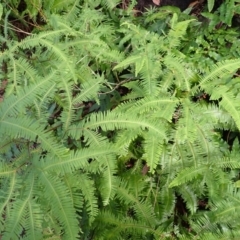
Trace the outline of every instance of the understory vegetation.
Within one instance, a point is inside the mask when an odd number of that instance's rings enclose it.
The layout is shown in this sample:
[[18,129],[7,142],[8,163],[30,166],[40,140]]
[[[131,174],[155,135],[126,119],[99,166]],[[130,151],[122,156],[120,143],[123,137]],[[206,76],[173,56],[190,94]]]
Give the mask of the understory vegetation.
[[232,0],[222,1],[201,1],[182,12],[174,6],[147,9],[142,13],[135,7],[138,1],[102,0],[51,0],[2,0],[0,6],[1,28],[0,117],[0,240],[28,239],[32,240],[55,239],[74,240],[139,239],[143,240],[178,239],[240,239],[240,134],[240,32],[239,26],[240,2]]

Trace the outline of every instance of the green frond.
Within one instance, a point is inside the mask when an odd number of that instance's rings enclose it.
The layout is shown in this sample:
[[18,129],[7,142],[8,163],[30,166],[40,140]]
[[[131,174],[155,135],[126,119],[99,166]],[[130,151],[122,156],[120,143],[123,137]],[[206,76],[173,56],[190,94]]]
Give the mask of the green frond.
[[169,185],[170,188],[177,186],[178,186],[185,183],[193,180],[194,179],[198,178],[200,176],[204,175],[207,170],[208,172],[208,167],[206,165],[202,165],[202,166],[193,167],[189,168],[186,168],[179,172],[177,176]]
[[[212,91],[216,85],[217,86],[223,84],[223,82],[221,82],[221,79],[224,81],[226,77],[228,77],[234,74],[237,69],[239,68],[240,61],[239,59],[235,59],[233,60],[229,60],[217,63],[216,65],[212,66],[210,72],[208,73],[203,77],[202,78],[200,82],[200,87],[207,90],[210,89],[210,91]],[[220,75],[221,77],[220,79],[219,77]]]
[[44,95],[48,88],[49,90],[54,83],[54,77],[56,76],[56,72],[52,70],[52,73],[37,82],[37,83],[30,85],[30,87],[26,87],[19,89],[18,94],[17,96],[13,95],[9,96],[2,104],[1,102],[0,117],[0,121],[4,119],[8,116],[13,116],[21,112],[21,113],[26,111],[27,110],[25,108],[29,105],[31,105],[32,101],[39,98],[43,95]]
[[137,219],[142,221],[144,220],[147,225],[150,226],[154,226],[156,221],[155,215],[152,208],[151,204],[145,202],[138,199],[134,196],[126,189],[122,187],[119,187],[117,190],[117,194],[121,201],[122,201],[130,207],[134,209],[134,213]]
[[116,153],[117,149],[109,144],[110,145],[102,145],[97,147],[95,146],[76,151],[76,153],[71,152],[69,155],[58,159],[49,159],[45,159],[45,161],[40,163],[35,163],[40,165],[42,169],[42,171],[56,171],[64,174],[65,173],[70,173],[80,168],[85,168],[88,164],[88,160],[91,159],[96,159],[99,161],[106,156],[110,154],[110,155]]
[[2,225],[4,225],[5,220],[3,217],[5,213],[6,208],[11,201],[12,200],[16,197],[14,197],[15,190],[18,186],[19,187],[16,182],[17,182],[16,173],[12,173],[12,176],[10,180],[6,179],[4,182],[2,180],[1,194],[0,209],[1,216],[0,220]]
[[[7,221],[5,222],[6,228],[6,230],[5,230],[7,234],[4,235],[2,239],[5,240],[9,239],[17,239],[17,235],[18,237],[21,233],[23,229],[22,228],[22,224],[24,224],[24,217],[25,217],[28,200],[29,199],[18,199],[18,201],[13,202],[11,207],[12,211],[10,212],[10,216],[7,216]],[[10,223],[14,223],[14,225],[8,224]]]
[[[131,92],[129,93],[125,96],[123,96],[123,100],[127,100],[127,101],[131,100],[135,100],[139,98],[143,98],[145,95],[145,93],[143,89],[140,84],[140,81],[132,82],[131,81],[123,85],[129,89],[131,89]],[[131,76],[129,77],[131,77],[135,76],[133,75]]]
[[[6,215],[6,220],[5,224],[7,235],[3,235],[3,239],[8,239],[4,236],[9,236],[10,238],[15,239],[20,235],[23,230],[22,226],[24,225],[26,226],[26,230],[29,234],[30,232],[28,231],[33,231],[32,229],[28,228],[27,228],[31,222],[31,212],[33,209],[29,208],[29,201],[31,201],[31,198],[33,193],[34,179],[32,174],[30,174],[25,184],[27,188],[27,192],[25,192],[25,196],[20,195],[18,199],[14,199],[11,204],[11,207],[12,211],[8,212]],[[40,229],[41,229],[41,219],[39,222],[36,218],[36,231]],[[41,215],[38,215],[39,219],[41,218]],[[23,184],[23,181],[21,181],[21,184]],[[11,223],[13,223],[14,222],[13,226]]]
[[17,65],[15,61],[15,60],[11,54],[9,57],[11,61],[12,65],[13,66],[9,67],[10,75],[9,73],[9,78],[13,80],[13,85],[11,90],[7,90],[11,93],[15,91],[13,90],[18,90],[19,80],[17,79],[21,79],[21,76],[20,71],[17,70]]
[[139,128],[135,129],[123,129],[119,131],[115,141],[116,145],[119,149],[119,154],[122,147],[124,148],[128,148],[131,143],[138,137],[142,135],[142,130]]
[[175,132],[175,134],[174,138],[176,142],[176,143],[181,144],[186,142],[184,141],[195,142],[193,141],[197,138],[197,134],[196,123],[194,120],[193,110],[195,106],[188,100],[187,99],[183,99],[182,102],[182,106],[179,107],[176,111],[173,117],[177,120],[177,124],[176,125],[178,126]]
[[[64,178],[62,178],[65,184],[68,189],[69,193],[69,196],[72,201],[72,204],[78,213],[79,213],[82,211],[84,202],[83,194],[79,191],[79,185],[80,185],[78,180],[79,176],[78,172],[77,171],[73,174],[67,174],[62,177]],[[91,190],[87,188],[89,192]],[[81,218],[80,215],[79,218]]]
[[43,239],[42,232],[42,226],[43,218],[41,209],[40,205],[35,203],[34,200],[29,200],[27,206],[27,210],[28,214],[26,216],[26,225],[25,223],[27,234],[27,239],[38,240],[39,240]]
[[[141,70],[143,66],[144,60],[143,60],[141,55],[137,54],[138,55],[133,55],[125,59],[114,67],[113,70],[117,70],[120,69],[125,68],[130,65],[137,62],[138,64],[138,67],[136,67],[135,74],[136,77],[140,71]],[[138,61],[142,60],[140,66],[139,64],[138,62],[140,62]]]
[[110,201],[114,197],[118,183],[118,181],[119,179],[115,176],[117,171],[116,166],[117,165],[116,156],[113,155],[112,157],[111,155],[103,158],[102,158],[100,163],[103,170],[102,177],[100,181],[99,189],[101,192],[102,199],[103,203],[104,206],[108,205]]
[[[227,37],[222,36],[226,29],[215,29],[211,33],[204,30],[204,36],[197,37],[197,27],[201,28],[204,24],[195,22],[192,16],[171,8],[149,11],[141,17],[135,17],[134,1],[106,0],[91,1],[63,0],[44,1],[30,0],[13,0],[0,3],[1,28],[3,35],[0,39],[2,44],[0,58],[1,67],[0,100],[0,236],[3,240],[16,239],[34,240],[51,239],[94,239],[98,240],[113,239],[137,239],[141,240],[164,239],[238,239],[240,235],[239,212],[240,195],[239,164],[239,131],[240,127],[239,80],[237,73],[240,63],[239,59],[220,61],[240,54],[233,40],[239,35],[234,29],[227,30]],[[213,44],[217,35],[222,37],[216,39],[221,48]],[[225,54],[230,49],[234,49],[234,55]],[[216,52],[225,48],[224,56]],[[229,24],[229,13],[223,22]],[[232,12],[234,1],[229,0]],[[221,18],[224,7],[219,9]],[[125,3],[127,9],[121,9]],[[212,63],[220,59],[216,65]]]
[[122,218],[117,217],[110,213],[105,211],[106,212],[102,212],[99,216],[98,221],[113,227],[111,229],[107,229],[103,232],[104,236],[104,239],[112,239],[117,237],[115,236],[122,236],[120,235],[127,237],[127,235],[132,234],[135,238],[142,237],[147,233],[150,232],[150,233],[154,233],[160,237],[161,235],[155,229],[150,226],[148,226],[139,222],[128,217]]
[[147,130],[156,136],[157,136],[162,140],[166,138],[165,129],[162,129],[158,128],[158,122],[156,121],[151,120],[143,119],[140,120],[138,117],[133,115],[132,117],[123,115],[124,114],[118,114],[114,112],[108,112],[107,114],[103,114],[101,113],[97,114],[93,114],[90,116],[88,121],[84,124],[83,128],[97,129],[97,128],[101,127],[104,131],[108,130],[123,129],[127,128],[128,129],[133,129],[140,128],[143,130]]
[[64,124],[62,129],[67,130],[72,121],[74,121],[75,120],[73,108],[73,96],[72,98],[73,93],[72,88],[73,90],[72,84],[73,84],[70,80],[70,82],[65,78],[61,77],[61,84],[59,84],[61,88],[60,89],[61,92],[64,92],[60,94],[61,98],[59,105],[62,105],[63,109],[63,111],[61,115],[61,120]]
[[75,139],[80,139],[82,136],[84,139],[83,141],[87,144],[85,145],[92,146],[100,146],[106,143],[106,140],[108,143],[107,137],[105,137],[100,134],[96,131],[88,129],[84,129],[84,131],[82,131],[81,127],[80,129],[76,126],[75,128],[74,125],[72,125],[70,130],[69,131],[69,135]]
[[74,1],[70,1],[71,6],[69,7],[68,5],[68,10],[64,16],[64,17],[66,20],[67,21],[68,21],[74,24],[75,19],[77,18],[77,14],[79,13],[79,1],[77,0],[72,0]]
[[22,118],[19,118],[17,123],[15,118],[6,118],[6,120],[4,120],[0,121],[0,134],[3,135],[7,135],[11,137],[12,139],[16,138],[20,136],[30,140],[35,141],[37,137],[39,143],[42,145],[43,149],[48,150],[51,155],[56,157],[59,159],[63,158],[68,153],[68,149],[64,148],[61,144],[58,144],[51,134],[46,132],[43,127],[39,122],[35,121],[35,122],[30,118],[24,117],[20,117]]
[[73,100],[73,106],[84,101],[92,100],[96,100],[98,99],[98,95],[102,85],[105,81],[104,76],[100,76],[98,75],[89,79],[85,79],[85,80],[81,85],[81,91]]
[[120,111],[123,112],[128,111],[129,113],[133,113],[141,115],[146,114],[154,118],[156,117],[157,118],[161,117],[165,119],[170,122],[172,119],[172,117],[179,101],[177,98],[169,96],[159,96],[156,98],[152,96],[153,97],[146,97],[136,101],[137,100],[130,101],[119,105],[116,109],[116,111]]
[[[20,48],[26,49],[30,49],[40,45],[47,48],[49,52],[51,52],[55,56],[57,60],[61,60],[60,61],[58,68],[64,73],[68,73],[75,82],[77,82],[75,67],[74,63],[69,58],[64,50],[69,46],[65,44],[64,46],[59,44],[57,45],[53,43],[57,40],[53,38],[57,36],[60,37],[59,34],[63,34],[67,32],[65,32],[61,28],[61,30],[52,31],[48,33],[46,32],[42,34],[35,35],[27,37],[23,41],[9,49],[10,56],[12,56],[12,53]],[[54,66],[57,67],[57,65]]]
[[221,161],[216,162],[216,166],[220,168],[223,168],[228,169],[226,168],[233,169],[239,169],[240,167],[240,162],[238,160],[238,156],[235,156],[232,158],[233,157],[221,159]]
[[178,16],[177,15],[175,12],[171,21],[171,28],[173,28],[169,31],[167,41],[168,39],[168,44],[169,48],[174,48],[179,46],[180,42],[180,41],[184,36],[186,33],[187,28],[189,24],[189,23],[193,21],[191,18],[191,20],[187,20],[180,22],[177,21]]
[[122,1],[120,0],[103,0],[102,3],[102,4],[111,10],[115,7],[118,5],[116,4],[118,4]]
[[93,180],[86,174],[80,173],[78,177],[77,175],[77,187],[81,190],[83,197],[86,202],[86,209],[89,214],[89,220],[90,224],[92,223],[98,214],[98,208],[97,199],[95,195],[95,189]]
[[144,59],[144,63],[142,68],[140,71],[140,75],[142,79],[142,80],[140,83],[144,90],[146,96],[157,96],[158,92],[157,83],[157,79],[160,75],[161,73],[159,69],[159,67],[160,63],[155,59],[151,59],[149,56],[145,56]]
[[25,82],[28,80],[29,80],[29,83],[36,83],[38,79],[37,75],[38,75],[37,71],[25,59],[21,57],[20,57],[17,59],[11,58],[12,61],[14,61],[14,63],[16,66],[18,72],[22,74],[21,75],[22,77],[20,79]]
[[42,188],[43,186],[43,196],[48,202],[49,207],[51,207],[52,213],[58,222],[59,220],[60,222],[64,239],[77,239],[79,234],[79,228],[77,218],[75,214],[75,210],[70,197],[69,196],[67,187],[63,183],[58,177],[48,174],[42,171],[39,171],[39,183]]
[[[192,74],[192,72],[187,65],[184,65],[182,58],[174,56],[174,54],[173,54],[166,56],[164,59],[164,63],[167,67],[169,72],[170,70],[171,72],[170,74],[172,78],[174,78],[174,83],[179,90],[184,91],[190,92],[191,89],[190,82],[189,80]],[[172,80],[171,84],[173,83],[173,79],[170,79]],[[167,83],[165,80],[165,84]]]
[[162,146],[161,142],[158,137],[150,136],[149,138],[148,136],[144,142],[144,146],[145,152],[143,156],[143,159],[145,159],[149,168],[150,168],[150,172],[152,172],[152,174],[159,163],[162,152]]
[[170,215],[171,215],[173,211],[175,206],[176,198],[173,190],[170,188],[164,186],[161,190],[159,196],[159,201],[160,199],[159,206],[159,214],[158,214],[161,218],[161,220],[168,219]]
[[[42,122],[44,118],[47,119],[49,118],[49,113],[48,109],[54,96],[56,90],[56,86],[55,84],[51,84],[53,85],[47,90],[46,91],[42,96],[40,100],[38,99],[37,98],[34,102],[34,106],[36,113],[36,118],[38,119],[42,119]],[[51,105],[54,106],[54,104]]]
[[0,177],[6,177],[10,176],[14,177],[16,172],[16,169],[12,169],[6,162],[4,158],[1,155],[0,160]]
[[191,188],[187,186],[182,186],[180,190],[182,198],[183,198],[185,202],[187,207],[191,214],[192,214],[196,213],[198,202],[198,201],[197,197],[195,193]]
[[239,130],[240,128],[240,105],[238,101],[240,99],[236,99],[230,92],[222,92],[221,96],[222,100],[220,102],[220,106],[222,106],[230,115],[234,120]]
[[226,197],[220,201],[219,200],[214,202],[214,210],[212,214],[215,216],[215,221],[218,221],[228,223],[233,226],[235,226],[234,225],[239,227],[239,223],[236,221],[231,221],[231,219],[235,219],[236,215],[237,216],[239,209],[240,195],[238,190],[231,185],[229,185],[227,190]]

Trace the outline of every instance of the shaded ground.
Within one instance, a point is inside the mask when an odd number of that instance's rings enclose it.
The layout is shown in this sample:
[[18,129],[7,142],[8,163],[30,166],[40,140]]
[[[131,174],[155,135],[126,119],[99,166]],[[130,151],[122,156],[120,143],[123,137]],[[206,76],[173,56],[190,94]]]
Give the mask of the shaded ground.
[[[137,8],[140,10],[144,10],[144,8],[151,6],[155,6],[157,7],[171,5],[169,6],[174,6],[179,7],[182,11],[186,9],[192,2],[194,2],[193,0],[180,0],[182,1],[176,0],[138,0]],[[200,2],[201,1],[197,1],[195,2]]]

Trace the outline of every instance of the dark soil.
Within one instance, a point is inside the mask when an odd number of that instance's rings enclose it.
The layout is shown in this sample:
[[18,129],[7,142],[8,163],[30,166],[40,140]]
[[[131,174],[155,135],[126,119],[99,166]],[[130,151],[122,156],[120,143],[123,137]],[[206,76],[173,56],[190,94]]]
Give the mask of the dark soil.
[[[150,0],[138,0],[138,3],[136,7],[137,9],[142,11],[146,8],[149,8],[151,6],[159,7],[164,6],[175,6],[181,9],[182,11],[186,9],[194,0],[160,0],[156,1]],[[159,3],[159,5],[158,5],[153,2]]]

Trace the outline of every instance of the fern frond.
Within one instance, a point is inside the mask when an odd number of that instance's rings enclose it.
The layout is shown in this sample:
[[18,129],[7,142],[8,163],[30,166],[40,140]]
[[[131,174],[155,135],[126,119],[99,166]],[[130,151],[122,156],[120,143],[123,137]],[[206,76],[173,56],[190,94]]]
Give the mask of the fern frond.
[[16,189],[18,189],[19,185],[16,174],[16,172],[13,172],[10,180],[9,181],[5,179],[5,182],[2,181],[1,183],[2,185],[1,190],[1,194],[0,209],[1,216],[0,219],[2,225],[4,225],[5,220],[3,217],[5,214],[5,210],[8,205],[11,201],[15,200],[15,198],[14,194]]
[[42,210],[39,204],[38,204],[33,200],[29,200],[27,204],[26,225],[25,223],[26,229],[25,227],[26,233],[26,235],[28,239],[39,240],[43,239],[42,228],[43,224],[43,217]]
[[127,110],[129,113],[133,113],[141,115],[150,113],[150,115],[157,118],[161,117],[165,119],[170,122],[172,119],[175,110],[179,101],[177,98],[168,96],[158,96],[157,98],[153,97],[146,97],[136,101],[137,100],[129,101],[127,102],[119,105],[116,109],[116,111],[126,112]]
[[126,129],[118,132],[118,136],[117,134],[115,141],[114,139],[115,145],[118,149],[118,155],[124,157],[124,156],[128,156],[129,152],[129,147],[130,149],[131,143],[135,140],[140,136],[142,135],[142,130],[140,129]]
[[189,20],[186,20],[181,22],[177,22],[177,19],[178,17],[176,13],[174,13],[171,22],[171,28],[173,28],[169,31],[167,39],[168,41],[168,47],[171,48],[175,48],[179,46],[181,38],[183,38],[186,33],[187,28],[190,22],[194,21],[193,19]]
[[186,186],[182,186],[180,190],[182,198],[183,198],[185,202],[187,207],[191,214],[197,213],[196,212],[198,204],[198,200],[196,195],[193,190],[190,187]]
[[164,186],[161,190],[159,196],[160,203],[159,204],[159,216],[160,216],[162,220],[167,219],[168,219],[170,215],[171,215],[173,211],[175,206],[176,198],[173,190],[170,188]]
[[[48,109],[51,102],[54,96],[56,89],[56,85],[54,84],[42,95],[41,100],[38,100],[38,99],[34,101],[34,105],[36,113],[36,118],[39,119],[47,119],[49,118],[49,113]],[[53,104],[52,106],[54,106]]]
[[[144,59],[145,60],[142,68],[140,71],[140,75],[142,79],[142,80],[140,83],[144,90],[145,94],[145,96],[157,96],[158,92],[157,83],[157,79],[160,75],[161,73],[159,69],[160,62],[155,59],[151,59],[149,56],[145,56]],[[150,50],[146,49],[149,51],[152,51]]]
[[48,203],[51,208],[54,215],[59,222],[60,220],[63,235],[67,239],[77,239],[79,234],[79,228],[77,219],[75,214],[75,210],[71,200],[68,193],[68,190],[61,180],[55,176],[45,173],[47,172],[39,171],[39,183],[43,188],[43,193],[44,199],[45,197],[48,202]]
[[63,128],[66,131],[71,123],[75,118],[74,117],[73,106],[72,87],[72,82],[67,80],[66,78],[61,77],[61,84],[59,84],[61,87],[61,91],[64,91],[64,93],[59,94],[61,97],[61,103],[58,105],[62,105],[63,109],[64,109],[61,115],[61,122],[63,122],[64,123]]
[[116,166],[117,164],[116,157],[111,155],[103,158],[100,163],[101,163],[103,170],[104,168],[103,172],[99,187],[101,191],[101,195],[103,200],[103,205],[105,206],[109,204],[110,200],[114,197],[118,183],[119,179],[115,176],[117,171]]
[[[20,43],[18,45],[14,45],[13,47],[9,49],[10,55],[20,47],[24,49],[30,49],[40,45],[45,47],[50,51],[57,57],[55,58],[60,60],[60,63],[58,67],[60,67],[61,71],[69,73],[72,79],[76,82],[77,82],[76,74],[75,70],[75,66],[71,59],[67,56],[65,51],[62,51],[68,47],[65,42],[64,48],[62,45],[58,44],[58,45],[54,44],[55,41],[51,38],[53,38],[59,34],[63,34],[65,32],[62,30],[57,30],[47,33],[46,31],[45,33],[36,35],[30,36],[26,38]],[[55,67],[57,66],[56,64]],[[62,70],[64,69],[65,71]]]
[[102,85],[105,81],[104,76],[100,76],[98,75],[94,77],[93,77],[90,79],[86,79],[81,85],[81,93],[74,97],[73,101],[73,105],[80,103],[83,101],[93,100],[97,100],[98,98],[98,94]]
[[142,224],[141,221],[132,220],[132,219],[128,217],[122,218],[116,216],[106,211],[104,212],[103,212],[99,215],[98,222],[108,224],[113,227],[110,229],[106,229],[104,232],[104,239],[112,239],[122,235],[126,237],[131,233],[137,238],[140,237],[140,240],[147,232],[154,233],[159,237],[162,235],[156,230],[150,226],[146,226],[146,224]]
[[178,186],[187,182],[192,181],[192,180],[197,178],[202,175],[203,175],[208,171],[208,167],[204,165],[201,166],[188,168],[186,168],[179,172],[177,176],[169,185],[170,188],[177,186]]
[[106,145],[102,145],[97,147],[95,146],[79,150],[75,153],[68,154],[70,155],[68,156],[63,157],[60,159],[49,159],[49,161],[41,162],[36,164],[40,165],[43,171],[56,171],[64,174],[65,173],[70,173],[78,169],[87,167],[89,158],[90,159],[96,159],[100,161],[101,161],[101,159],[110,154],[110,155],[116,153],[117,149],[113,146],[110,144]]
[[56,76],[56,72],[52,70],[52,73],[35,83],[29,86],[31,87],[26,87],[19,89],[18,94],[17,96],[12,95],[7,98],[1,105],[0,114],[0,121],[4,119],[8,116],[13,116],[20,112],[25,112],[26,110],[25,108],[29,105],[31,105],[34,100],[39,98],[43,95],[44,95],[46,91],[54,85],[54,77]]
[[122,1],[120,0],[104,0],[102,1],[103,5],[112,10],[113,8],[117,6],[117,4],[118,4]]
[[145,159],[149,168],[150,168],[150,171],[152,174],[159,163],[160,162],[160,158],[162,151],[162,147],[161,140],[159,143],[159,139],[153,136],[149,136],[151,137],[146,137],[146,139],[144,142],[144,146],[145,152],[143,156],[143,159]]
[[67,8],[68,10],[64,16],[64,17],[66,20],[67,21],[73,23],[75,23],[73,22],[77,19],[77,15],[79,12],[79,2],[78,0],[74,0],[71,2],[71,6]]
[[[220,84],[221,84],[225,83],[221,81],[221,79],[224,80],[225,78],[230,76],[234,74],[234,73],[239,67],[240,61],[239,59],[236,59],[232,60],[228,60],[221,62],[220,62],[213,66],[211,66],[211,69],[209,73],[205,74],[205,76],[201,79],[200,83],[200,87],[203,89],[206,89],[209,93],[209,89],[208,91],[209,87],[211,91],[216,86]],[[218,77],[221,76],[221,78]]]
[[[26,216],[30,216],[29,209],[30,211],[33,209],[29,208],[29,201],[31,201],[32,196],[33,192],[34,182],[34,175],[30,174],[25,184],[27,188],[27,192],[25,192],[25,196],[19,196],[20,199],[14,200],[12,201],[11,205],[12,211],[9,212],[6,217],[6,221],[5,226],[7,234],[3,235],[3,239],[9,239],[9,237],[15,239],[20,235],[23,230],[22,226],[24,225],[28,227],[31,222],[29,222],[25,225],[26,221],[31,221],[31,218],[30,218]],[[37,220],[36,225],[37,228],[35,230],[39,229],[41,226],[41,220],[39,221],[36,219]],[[29,230],[32,231],[28,228],[26,228],[26,230],[29,234]],[[21,184],[24,184],[23,181],[20,180]],[[41,219],[41,215],[38,215],[39,219]],[[12,225],[8,223],[15,223]]]
[[228,158],[225,158],[220,161],[219,161],[215,163],[217,167],[222,168],[228,169],[226,168],[233,169],[238,169],[240,168],[240,164],[238,160],[239,159],[235,157],[231,158],[232,157]]
[[166,139],[165,129],[159,128],[158,126],[158,122],[156,121],[151,120],[143,119],[140,120],[137,116],[125,116],[121,114],[118,114],[114,112],[109,112],[106,114],[101,114],[103,113],[96,114],[92,114],[89,119],[89,121],[84,124],[83,129],[86,128],[95,129],[101,127],[104,131],[108,130],[123,129],[133,129],[140,128],[144,130],[148,129],[151,133],[157,136],[162,139]]
[[86,204],[87,209],[86,209],[89,214],[89,218],[90,224],[92,223],[98,214],[98,208],[97,199],[95,195],[95,189],[93,180],[86,174],[81,173],[78,177],[77,175],[77,186],[82,192],[84,198],[87,203]]
[[0,121],[0,133],[1,135],[5,135],[5,134],[13,138],[13,139],[18,137],[19,136],[23,137],[30,140],[35,141],[36,137],[41,145],[42,145],[43,149],[48,150],[51,155],[56,157],[60,159],[67,155],[68,149],[63,148],[63,146],[62,146],[56,142],[55,138],[45,131],[43,126],[38,122],[33,122],[32,118],[23,117],[18,119],[18,123],[15,118],[8,118],[5,120]]
[[1,163],[0,161],[0,177],[4,177],[13,176],[11,177],[15,176],[16,170],[17,169],[13,169],[8,165],[7,164],[4,158],[1,155],[0,159]]
[[240,105],[238,101],[240,99],[236,99],[231,92],[226,92],[221,94],[222,100],[220,102],[220,106],[222,106],[230,115],[234,120],[239,130],[240,128]]
[[[7,216],[7,220],[5,224],[6,226],[6,234],[1,238],[4,240],[8,240],[9,238],[9,237],[13,239],[17,239],[17,235],[18,237],[21,233],[23,229],[22,230],[22,225],[24,222],[24,218],[26,213],[26,209],[28,201],[28,199],[18,199],[18,201],[14,202],[11,207],[12,209],[11,213],[10,211],[10,216]],[[9,224],[8,222],[13,223],[15,224],[13,225]]]
[[[76,131],[77,127],[76,129],[72,129],[71,134],[71,136],[74,136],[75,139],[79,139],[80,137],[84,137],[84,141],[87,145],[92,146],[99,146],[103,145],[107,140],[108,142],[107,137],[105,137],[103,136],[96,131],[95,131],[88,129],[84,129],[84,131]],[[75,137],[73,134],[75,133]]]
[[152,208],[151,204],[148,203],[140,200],[138,199],[134,196],[126,189],[125,188],[120,186],[117,190],[117,194],[120,200],[132,207],[135,211],[136,216],[139,221],[143,220],[145,221],[147,225],[152,227],[155,225],[156,221],[155,215]]
[[113,70],[116,70],[125,68],[130,65],[139,61],[142,60],[141,62],[142,64],[139,64],[142,66],[142,67],[139,66],[138,65],[138,69],[136,66],[135,76],[137,76],[137,75],[142,68],[143,66],[141,65],[143,65],[144,61],[143,63],[142,56],[138,54],[137,55],[133,55],[125,59],[114,67]]
[[[190,92],[191,89],[190,82],[189,80],[192,74],[192,73],[188,66],[183,64],[183,58],[185,57],[176,57],[175,54],[168,54],[164,59],[164,63],[167,67],[168,68],[167,70],[172,72],[170,74],[172,78],[172,81],[174,77],[174,83],[179,90],[180,88],[183,92],[184,91]],[[167,83],[167,81],[165,81],[165,86]]]

